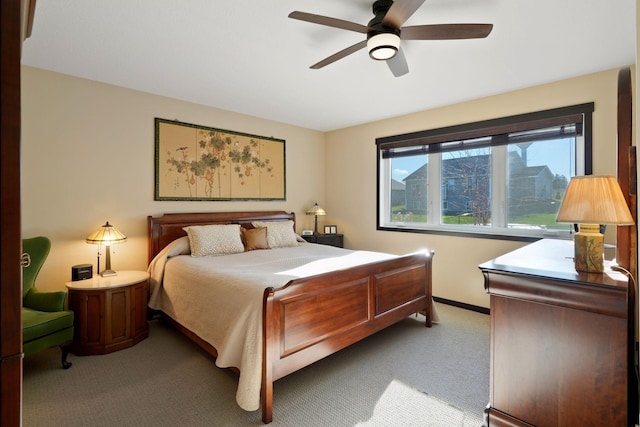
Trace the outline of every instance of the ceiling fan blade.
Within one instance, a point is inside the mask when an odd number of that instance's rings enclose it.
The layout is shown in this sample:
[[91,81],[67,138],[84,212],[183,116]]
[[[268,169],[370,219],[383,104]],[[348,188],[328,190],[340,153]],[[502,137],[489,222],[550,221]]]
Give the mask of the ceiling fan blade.
[[432,25],[427,25],[404,27],[401,30],[401,39],[406,40],[437,40],[460,39],[483,38],[487,37],[492,32],[493,24],[436,24]]
[[372,29],[367,26],[352,22],[320,15],[317,15],[304,12],[294,11],[287,16],[290,18],[308,22],[342,29],[366,34],[366,33]]
[[364,40],[357,43],[330,56],[315,64],[310,67],[312,69],[318,69],[330,64],[347,56],[365,47],[367,42]]
[[401,28],[404,23],[409,19],[424,2],[426,0],[395,0],[383,19],[381,23],[385,26],[397,29]]
[[396,55],[386,61],[389,68],[395,77],[399,77],[408,73],[408,65],[404,54],[401,48],[397,51]]

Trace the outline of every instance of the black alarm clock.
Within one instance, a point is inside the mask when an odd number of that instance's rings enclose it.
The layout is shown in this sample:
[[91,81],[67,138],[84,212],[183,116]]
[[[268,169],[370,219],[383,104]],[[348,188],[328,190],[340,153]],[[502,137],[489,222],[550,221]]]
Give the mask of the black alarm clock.
[[72,266],[72,272],[71,277],[72,281],[76,281],[88,279],[92,278],[93,275],[92,266],[91,264],[81,264]]

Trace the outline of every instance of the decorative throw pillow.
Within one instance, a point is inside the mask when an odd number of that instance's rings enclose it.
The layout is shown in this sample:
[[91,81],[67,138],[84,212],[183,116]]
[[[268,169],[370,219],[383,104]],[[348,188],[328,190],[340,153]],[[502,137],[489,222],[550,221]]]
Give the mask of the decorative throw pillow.
[[261,222],[261,221],[252,222],[252,225],[257,228],[262,227],[267,227],[267,241],[270,248],[274,248],[294,246],[298,246],[295,233],[293,228],[294,222],[290,220],[286,221]]
[[242,228],[242,235],[245,247],[245,251],[249,251],[259,249],[269,249],[269,245],[267,239],[267,229],[268,228],[264,227],[250,229]]
[[207,256],[211,255],[230,254],[244,252],[244,246],[241,239],[240,224],[229,224],[227,225],[218,225],[190,226],[182,228],[187,232],[191,248],[191,255],[195,257]]

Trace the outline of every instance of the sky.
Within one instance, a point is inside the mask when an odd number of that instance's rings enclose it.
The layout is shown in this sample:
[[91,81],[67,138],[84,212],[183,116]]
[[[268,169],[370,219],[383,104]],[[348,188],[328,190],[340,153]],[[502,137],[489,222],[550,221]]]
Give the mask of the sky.
[[[540,141],[531,145],[528,150],[528,166],[534,166],[547,165],[553,174],[563,175],[569,180],[575,173],[575,166],[572,159],[573,155],[573,138],[558,140]],[[424,164],[426,160],[426,156],[413,156],[415,157],[394,158],[392,163],[393,169],[392,174],[392,178],[401,182],[409,175]]]

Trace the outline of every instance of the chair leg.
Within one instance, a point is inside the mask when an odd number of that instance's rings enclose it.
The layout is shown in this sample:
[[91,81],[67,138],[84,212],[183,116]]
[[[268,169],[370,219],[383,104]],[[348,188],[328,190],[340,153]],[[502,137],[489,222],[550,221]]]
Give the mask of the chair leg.
[[70,345],[61,345],[60,347],[62,354],[61,360],[63,369],[67,369],[71,367],[72,363],[67,361],[67,357],[69,353],[70,347]]

